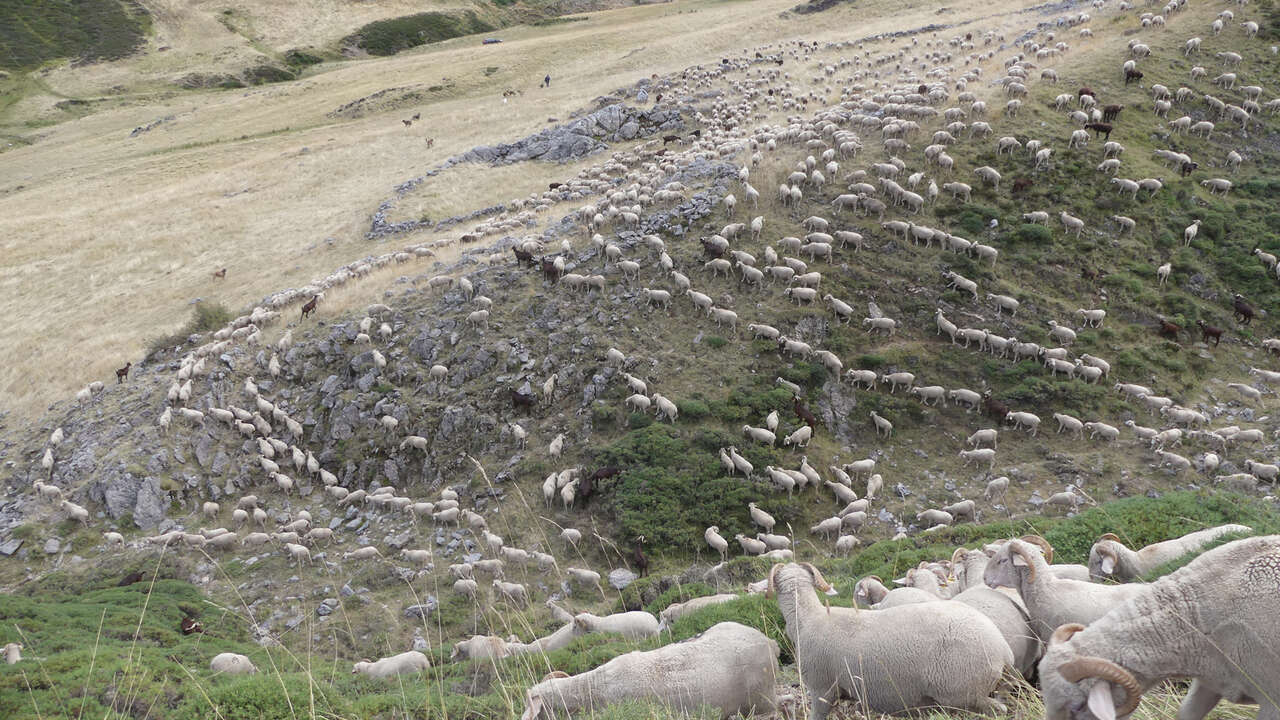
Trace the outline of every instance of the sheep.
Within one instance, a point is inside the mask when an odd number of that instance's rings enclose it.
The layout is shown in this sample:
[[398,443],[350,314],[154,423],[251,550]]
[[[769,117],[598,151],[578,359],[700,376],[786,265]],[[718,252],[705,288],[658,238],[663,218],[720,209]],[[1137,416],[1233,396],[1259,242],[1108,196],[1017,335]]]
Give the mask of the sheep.
[[756,503],[750,502],[748,506],[750,516],[753,523],[761,528],[766,532],[772,532],[776,522],[773,517],[763,510],[757,507]]
[[863,325],[868,327],[867,332],[869,334],[877,330],[882,331],[888,336],[892,336],[897,325],[896,321],[890,318],[881,317],[879,318],[872,318],[868,317],[863,319]]
[[1060,214],[1060,219],[1066,231],[1070,232],[1074,231],[1077,239],[1079,238],[1084,226],[1084,221],[1079,218],[1070,215],[1063,210]]
[[940,403],[945,404],[946,392],[942,386],[917,386],[911,388],[907,393],[920,397],[923,405],[929,405],[932,399],[935,406]]
[[915,380],[914,374],[907,372],[893,372],[895,373],[884,374],[879,377],[879,382],[891,384],[891,394],[896,391],[896,387],[900,384],[909,389],[911,388]]
[[769,550],[768,546],[763,542],[754,538],[749,537],[743,534],[737,534],[734,539],[738,541],[743,550],[744,555],[761,555]]
[[989,587],[1009,587],[1017,590],[1025,605],[1033,632],[1043,641],[1047,641],[1054,629],[1068,622],[1090,623],[1103,616],[1113,608],[1142,593],[1145,588],[1140,585],[1103,585],[1060,578],[1053,573],[1040,547],[1022,540],[1011,540],[995,551],[984,572],[984,580]]
[[1091,439],[1095,439],[1100,437],[1105,441],[1115,441],[1119,436],[1119,429],[1109,424],[1094,421],[1096,422],[1087,422],[1083,424],[1084,429],[1088,431]]
[[652,614],[642,611],[632,611],[603,616],[599,616],[588,613],[580,613],[574,616],[573,623],[575,637],[591,633],[609,633],[620,634],[630,640],[638,640],[658,634],[658,620]]
[[1121,582],[1131,582],[1143,576],[1158,566],[1196,550],[1224,535],[1238,533],[1249,533],[1253,530],[1245,525],[1229,524],[1187,534],[1178,538],[1153,544],[1136,551],[1131,550],[1124,546],[1118,537],[1110,533],[1105,534],[1091,547],[1088,563],[1091,578],[1098,580],[1111,579]]
[[1128,717],[1137,708],[1144,690],[1168,678],[1194,678],[1179,715],[1188,718],[1203,718],[1221,698],[1258,702],[1260,718],[1275,717],[1280,711],[1272,691],[1279,684],[1275,614],[1280,608],[1273,593],[1262,589],[1280,553],[1280,538],[1269,536],[1236,541],[1207,552],[1184,567],[1152,584],[1148,590],[1086,627],[1075,623],[1055,631],[1039,669],[1047,718],[1062,718],[1087,705],[1093,717]]
[[707,607],[737,600],[739,595],[725,593],[715,595],[699,597],[680,603],[673,603],[659,613],[659,626],[661,630],[669,630],[674,622],[680,618],[697,610]]
[[723,562],[727,558],[728,542],[718,533],[719,527],[714,525],[707,528],[704,532],[704,538],[708,545],[719,553]]
[[870,416],[877,430],[877,437],[883,433],[886,438],[891,437],[893,431],[893,427],[892,423],[874,411],[871,411]]
[[1003,497],[1007,491],[1009,483],[1009,477],[1002,476],[993,479],[987,483],[984,493],[984,499],[991,501],[998,497]]
[[13,665],[21,661],[21,651],[24,646],[20,643],[12,642],[7,644],[3,648],[3,652],[6,664]]
[[249,658],[241,654],[226,652],[214,656],[210,663],[210,668],[214,673],[223,674],[256,674],[258,669]]
[[495,660],[505,658],[512,654],[508,642],[497,636],[481,636],[477,635],[455,643],[450,655],[450,661],[455,662],[468,660],[483,659]]
[[1040,418],[1032,413],[1019,411],[1017,412],[1009,412],[1005,417],[1005,422],[1012,422],[1015,427],[1025,427],[1033,437],[1037,434]]
[[964,459],[964,466],[968,466],[971,462],[976,462],[980,464],[985,461],[988,465],[988,473],[994,468],[996,451],[991,448],[982,448],[984,449],[966,450],[961,450],[958,456]]
[[425,671],[430,668],[430,662],[426,655],[419,651],[413,650],[372,662],[365,660],[353,664],[352,674],[362,674],[371,678],[380,679],[405,674],[413,674]]
[[[930,603],[905,605],[870,613],[844,608],[824,608],[814,591],[830,589],[820,572],[810,564],[775,565],[769,575],[769,593],[776,596],[786,623],[786,630],[795,647],[800,674],[811,696],[813,720],[823,720],[839,697],[857,697],[860,706],[871,713],[895,713],[914,708],[934,705],[991,713],[1003,708],[989,696],[1000,682],[1005,666],[1014,664],[1012,652],[993,622],[976,610],[959,603]],[[918,662],[921,657],[936,658],[946,666]]]
[[981,429],[976,431],[966,439],[966,445],[977,448],[988,444],[992,450],[997,449],[997,429],[988,429]]
[[997,314],[1001,314],[1003,310],[1009,310],[1012,317],[1016,317],[1016,312],[1020,305],[1019,301],[1009,296],[987,293],[986,298],[994,303],[997,310]]
[[524,607],[528,605],[528,593],[527,589],[524,585],[517,583],[509,583],[495,578],[492,582],[496,593],[512,604],[518,607]]
[[766,428],[758,428],[747,425],[742,425],[742,431],[743,435],[759,443],[772,446],[776,444],[776,434],[770,431]]
[[87,528],[89,516],[88,510],[77,504],[67,500],[63,500],[60,505],[61,509],[67,513],[69,519],[79,521]]
[[623,655],[588,672],[571,677],[559,672],[551,674],[525,692],[526,708],[520,720],[533,720],[578,714],[591,715],[614,703],[631,700],[655,701],[680,714],[695,712],[704,707],[717,708],[724,717],[773,714],[776,707],[775,692],[778,645],[757,630],[732,622],[723,622],[716,625],[692,639],[646,652],[637,651]]
[[954,517],[949,513],[941,510],[933,509],[928,509],[921,512],[916,515],[916,520],[923,523],[926,528],[938,526],[949,526],[953,523]]

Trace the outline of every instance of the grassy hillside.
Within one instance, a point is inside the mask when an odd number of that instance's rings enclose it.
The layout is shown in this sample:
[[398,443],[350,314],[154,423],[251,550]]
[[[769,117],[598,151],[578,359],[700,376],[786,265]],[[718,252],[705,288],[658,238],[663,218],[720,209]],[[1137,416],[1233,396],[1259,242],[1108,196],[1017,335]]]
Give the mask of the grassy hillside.
[[48,61],[67,58],[84,63],[123,58],[131,54],[145,41],[150,25],[150,14],[142,4],[133,0],[2,0],[0,4],[0,70],[21,71],[32,69]]
[[[188,563],[169,559],[141,566],[142,581],[123,587],[111,587],[120,576],[95,569],[85,574],[55,573],[21,589],[17,594],[0,596],[0,643],[23,642],[24,664],[0,667],[0,709],[6,716],[203,718],[249,716],[280,720],[317,715],[336,718],[506,717],[521,712],[524,688],[551,669],[579,673],[624,653],[689,638],[719,622],[733,620],[759,629],[781,644],[783,664],[794,661],[776,602],[759,594],[682,617],[667,635],[644,642],[616,641],[600,635],[581,638],[564,650],[497,662],[448,663],[449,647],[432,641],[432,671],[421,677],[383,683],[350,676],[348,660],[334,656],[325,643],[286,636],[286,647],[260,647],[249,639],[245,608],[211,601],[196,587],[174,578],[193,569]],[[1135,545],[1160,540],[1196,527],[1230,521],[1251,523],[1259,532],[1280,532],[1280,517],[1256,510],[1240,498],[1180,493],[1158,501],[1136,499],[1089,511],[1075,518],[972,526],[936,536],[926,543],[916,540],[877,543],[852,560],[824,566],[824,573],[842,593],[832,604],[847,607],[854,580],[868,573],[893,578],[922,559],[947,556],[954,541],[970,545],[1018,533],[1040,531],[1053,541],[1066,562],[1081,562],[1099,527],[1109,529]],[[642,581],[619,600],[619,608],[659,611],[669,604],[714,591],[698,582],[674,586],[646,604],[637,601],[652,585]],[[217,676],[208,669],[209,660],[220,652],[237,652],[249,656],[261,672],[255,676]],[[349,600],[330,616],[305,620],[298,631],[318,638],[348,631],[342,615],[361,611]],[[659,708],[626,704],[592,716],[613,720],[666,717]],[[1159,718],[1176,699],[1156,692],[1145,701],[1142,718]],[[727,567],[728,574],[754,577],[767,571],[765,562],[741,559]],[[199,618],[207,632],[183,637],[177,629],[183,616]],[[1021,720],[1037,717],[1035,698],[1027,694],[1011,717]],[[478,631],[504,635],[511,629],[495,623]],[[440,628],[428,620],[421,629],[435,639]],[[1186,562],[1186,558],[1153,574],[1151,581]],[[1228,708],[1212,718],[1245,717]]]
[[[852,584],[866,573],[889,579],[956,548],[1033,532],[1049,538],[1062,562],[1081,562],[1104,531],[1135,547],[1225,522],[1246,522],[1259,533],[1280,533],[1273,483],[1216,481],[1278,454],[1275,392],[1249,368],[1280,370],[1260,342],[1275,334],[1280,285],[1252,250],[1280,251],[1270,198],[1280,188],[1280,132],[1266,112],[1242,128],[1216,116],[1202,95],[1245,103],[1245,91],[1191,80],[1191,67],[1229,48],[1242,54],[1247,83],[1280,86],[1280,68],[1264,40],[1206,35],[1200,55],[1187,58],[1180,48],[1193,28],[1204,28],[1217,12],[1193,7],[1137,37],[1138,11],[1096,13],[1091,37],[1057,29],[1045,8],[978,21],[956,17],[955,40],[926,33],[849,45],[735,47],[724,56],[746,59],[658,77],[691,124],[682,143],[619,144],[612,153],[568,167],[452,168],[397,195],[391,214],[434,216],[490,198],[521,198],[483,221],[435,235],[437,256],[412,256],[327,292],[314,317],[298,319],[297,303],[208,354],[178,401],[183,359],[235,313],[215,312],[215,301],[321,274],[322,263],[367,252],[365,207],[346,206],[351,235],[317,244],[285,271],[281,255],[235,259],[257,275],[234,291],[203,270],[196,291],[210,300],[180,334],[164,334],[126,383],[54,408],[44,423],[8,435],[6,482],[23,499],[36,479],[53,483],[92,512],[86,527],[53,504],[25,503],[23,523],[1,539],[23,539],[18,559],[0,561],[0,581],[17,593],[0,600],[0,640],[24,638],[43,680],[29,664],[1,670],[0,705],[14,712],[93,703],[93,712],[142,716],[506,717],[520,711],[523,689],[550,669],[579,672],[635,648],[687,637],[724,618],[759,626],[791,661],[774,602],[755,595],[683,619],[669,638],[627,643],[587,637],[558,652],[495,663],[447,662],[449,645],[473,633],[518,636],[524,642],[556,629],[542,602],[562,598],[571,611],[658,610],[688,596],[736,590],[769,570],[764,559],[742,558],[733,536],[755,532],[746,504],[768,510],[798,559],[817,562],[847,602]],[[856,125],[863,147],[795,206],[776,201],[776,188],[820,149],[784,133],[909,58],[953,53],[958,74],[963,32],[1066,39],[1075,47],[1040,61],[1016,116],[1000,113],[1005,99],[997,82],[1010,47],[971,61],[984,69],[967,87],[990,105],[991,138],[956,129],[953,173],[928,165],[922,152],[942,123],[927,119],[900,157],[918,188],[959,179],[974,186],[967,202],[945,192],[917,213],[892,205],[886,215],[984,243],[1000,251],[996,263],[896,236],[876,219],[839,213],[832,201],[888,157],[874,124]],[[762,260],[814,214],[863,235],[868,247],[809,262],[822,290],[853,306],[852,323],[841,323],[822,303],[792,303],[777,282],[754,287],[713,272],[697,239],[763,217],[758,238],[745,231],[731,246]],[[500,599],[483,576],[479,603],[455,591],[447,568],[495,541],[457,521],[417,519],[384,501],[346,507],[306,468],[306,453],[349,491],[391,486],[396,499],[440,502],[453,493],[504,545],[554,554],[556,566],[509,562],[506,579],[525,584],[534,602],[522,609]],[[294,565],[276,543],[219,552],[172,546],[160,561],[142,536],[174,528],[236,527],[234,497],[255,492],[268,513],[262,530],[299,518],[334,530],[334,542],[312,544],[312,562]],[[752,337],[747,322],[777,327],[789,337],[832,352],[847,369],[914,372],[917,384],[981,391],[1044,420],[1035,436],[954,404],[927,405],[900,390],[858,388],[817,362]],[[859,548],[837,555],[831,541],[808,530],[843,506],[825,487],[789,494],[773,486],[765,467],[799,468],[804,461],[831,480],[830,466],[874,458],[885,483],[856,534]],[[1096,384],[950,342],[934,322],[938,309],[960,326],[1047,345],[1050,320],[1078,329],[1071,357],[1086,353],[1111,361],[1110,376]],[[1170,448],[1194,463],[1173,470],[1124,423],[1170,425],[1112,383],[1148,384],[1157,395],[1206,413],[1211,427],[1261,430],[1262,441],[1220,447],[1191,437]],[[1102,103],[1126,105],[1111,138],[1125,146],[1120,177],[1162,179],[1161,190],[1122,197],[1098,168],[1101,139],[1068,148],[1076,123],[1053,102],[1091,86]],[[600,243],[570,215],[600,195],[636,189],[633,204],[677,178],[679,198],[645,203],[640,230],[617,217],[600,226]],[[445,142],[495,141],[474,121],[477,112],[492,112],[513,135],[569,110],[534,100],[508,108],[452,105],[458,135]],[[650,306],[644,288],[677,290],[640,234],[663,239],[671,262],[720,308],[733,308],[739,329],[719,326],[682,294],[668,308]],[[435,668],[423,679],[375,683],[348,674],[349,663],[427,643]],[[568,271],[603,276],[603,289],[582,292],[515,263],[508,247],[523,236],[543,237]],[[805,448],[758,444],[741,433],[778,411],[780,437],[802,427],[778,378],[799,387],[800,400],[817,416],[815,437]],[[620,591],[570,586],[566,568],[639,569],[631,548],[644,535],[649,575]],[[544,500],[543,483],[550,474],[616,466],[588,501]],[[154,482],[166,522],[140,533],[134,514],[153,509],[108,499],[112,483]],[[631,411],[623,369],[679,408],[675,422]],[[916,513],[967,498],[977,501],[977,521],[926,532]],[[246,652],[264,672],[254,678],[211,678],[207,659],[219,648]],[[310,161],[334,126],[316,121],[308,146],[290,151],[285,171],[330,184]],[[967,465],[957,454],[975,428],[1000,428],[993,467]],[[287,201],[268,175],[217,186],[219,209],[253,192]],[[1054,413],[1122,429],[1114,443],[1057,432]],[[379,118],[399,140],[379,146],[391,156],[420,155],[423,140],[388,111]],[[1144,82],[1127,85],[1117,75],[1131,38],[1151,44]],[[1165,119],[1152,113],[1152,83],[1195,86]],[[210,410],[234,406],[257,410],[273,431],[216,422]],[[468,75],[489,77],[486,49],[427,48],[418,52],[466,59]],[[1027,151],[996,153],[996,137],[1043,141],[1053,156],[1038,166]],[[289,443],[270,452],[298,487],[266,475],[256,432]],[[430,290],[433,276],[466,277],[492,306],[480,323],[478,301],[457,287]],[[575,177],[598,184],[589,195],[552,199],[541,188]],[[1173,133],[1169,121],[1183,115],[1218,124],[1209,138]],[[1200,164],[1187,178],[1163,166],[1153,152],[1177,149]],[[198,612],[211,630],[204,638],[173,634],[178,612]],[[702,534],[710,524],[729,539],[732,561],[717,566]],[[315,233],[321,200],[290,211],[296,234]],[[138,568],[162,578],[148,596],[144,585],[110,589],[113,579]],[[750,477],[726,471],[719,453],[732,445],[755,467]],[[1249,326],[1234,320],[1230,297],[1241,292],[1262,313]],[[1168,718],[1177,693],[1154,694],[1141,718]],[[1042,715],[1033,691],[1014,694],[1012,718]],[[103,671],[128,683],[99,681],[88,639],[112,650]],[[481,81],[452,68],[461,101],[484,94]],[[898,322],[894,334],[867,333],[862,317],[880,312]],[[185,159],[196,166],[204,149],[155,148],[156,160]],[[955,271],[977,282],[978,296],[948,288],[942,274]],[[222,267],[222,247],[190,240],[202,263]],[[1197,319],[1226,329],[1220,345],[1200,342]],[[987,292],[1016,296],[1017,316],[997,312]],[[626,278],[600,244],[615,243],[637,277]],[[1082,327],[1076,309],[1105,308],[1102,328]],[[400,548],[433,550],[433,566],[401,560]],[[765,72],[787,73],[792,87],[760,91]],[[460,242],[461,231],[510,223],[476,243]],[[610,710],[604,717],[661,717],[652,707]],[[997,167],[999,189],[982,186],[974,167]],[[1084,221],[1084,232],[1066,233],[1057,215],[1068,212]],[[1201,183],[1230,176],[1230,194],[1210,195]],[[517,407],[507,392],[528,383],[536,397]],[[747,208],[740,167],[763,197]],[[664,19],[695,37],[704,19]],[[126,533],[123,551],[103,544],[102,530]],[[656,43],[664,20],[650,14],[641,26]],[[984,497],[988,481],[1006,476],[1004,497]],[[1043,503],[1073,488],[1078,508]],[[1175,339],[1156,332],[1161,318],[1185,328]],[[210,412],[203,424],[184,420],[177,407]],[[876,434],[873,410],[894,425],[891,437]],[[381,560],[350,558],[353,549],[379,547]],[[67,429],[43,466],[49,431]],[[1238,382],[1263,393],[1255,401],[1226,386]],[[278,148],[271,134],[236,147]],[[1184,247],[1183,228],[1200,219],[1199,236]],[[1023,213],[1044,210],[1048,226],[1023,222]],[[583,533],[576,547],[559,538],[562,527]],[[534,58],[534,35],[511,45]],[[1134,233],[1122,232],[1113,215],[1134,218]],[[782,52],[784,70],[754,53]],[[129,268],[148,274],[146,247]],[[731,215],[720,199],[736,192],[740,204]],[[1167,285],[1157,282],[1156,267],[1174,266]],[[240,240],[245,253],[262,251],[260,239]],[[607,348],[626,355],[625,366],[608,359]],[[1229,152],[1243,156],[1239,170],[1227,166]],[[933,7],[908,7],[923,22]],[[851,489],[861,497],[869,490],[861,477]]]

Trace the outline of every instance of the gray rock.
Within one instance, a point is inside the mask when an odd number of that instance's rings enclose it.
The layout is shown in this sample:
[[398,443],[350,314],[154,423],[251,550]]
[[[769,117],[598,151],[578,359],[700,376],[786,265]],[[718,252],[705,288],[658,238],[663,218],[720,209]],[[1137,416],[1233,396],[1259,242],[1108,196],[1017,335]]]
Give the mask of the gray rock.
[[327,598],[318,605],[316,611],[319,616],[323,617],[332,614],[339,604],[339,600],[335,598]]
[[618,590],[622,590],[634,582],[639,577],[636,573],[624,568],[619,568],[611,571],[608,576],[608,581],[611,586]]
[[23,544],[23,540],[15,538],[7,541],[0,545],[0,554],[7,556],[11,556],[15,554]]
[[435,596],[428,596],[425,603],[412,605],[405,608],[404,615],[407,618],[427,619],[430,613],[436,611],[438,607],[438,603]]
[[49,555],[53,555],[59,553],[61,549],[61,542],[56,538],[50,538],[45,543],[43,547],[44,552]]
[[344,583],[344,585],[340,588],[339,593],[342,597],[349,597],[355,594],[355,590],[351,588],[349,584]]

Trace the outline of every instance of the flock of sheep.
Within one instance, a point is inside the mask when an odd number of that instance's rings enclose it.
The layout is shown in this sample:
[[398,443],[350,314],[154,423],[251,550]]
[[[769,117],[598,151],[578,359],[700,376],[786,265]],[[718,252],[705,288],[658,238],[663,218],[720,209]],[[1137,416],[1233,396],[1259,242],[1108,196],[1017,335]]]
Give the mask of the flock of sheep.
[[[566,291],[603,294],[612,274],[629,287],[655,268],[635,297],[657,311],[693,312],[704,323],[774,343],[782,357],[813,360],[857,389],[906,393],[928,407],[954,404],[1035,436],[1043,419],[977,390],[930,384],[910,372],[846,368],[840,357],[805,340],[800,331],[747,321],[710,287],[717,276],[736,277],[746,293],[770,293],[798,305],[825,304],[837,325],[858,320],[853,301],[823,290],[824,276],[880,235],[997,265],[1000,249],[911,221],[943,192],[967,202],[974,191],[948,149],[993,138],[998,124],[978,92],[986,66],[1000,66],[1005,118],[1015,118],[1026,101],[1032,69],[1071,50],[1051,27],[1002,60],[1003,36],[903,39],[885,51],[821,65],[813,85],[839,88],[840,102],[800,117],[826,96],[801,90],[780,63],[815,59],[817,45],[791,42],[661,80],[669,96],[726,89],[698,119],[704,130],[687,147],[669,155],[652,140],[549,190],[512,203],[513,211],[475,228],[462,242],[521,228],[556,202],[604,196],[576,212],[592,244],[585,255],[565,238],[552,258],[546,240],[522,239],[512,246],[517,263],[533,265]],[[1034,536],[973,550],[910,571],[892,591],[877,577],[862,578],[853,595],[873,611],[824,607],[816,593],[830,588],[814,565],[793,563],[792,538],[774,532],[775,519],[753,502],[744,510],[760,533],[733,537],[745,553],[784,562],[752,589],[776,593],[816,719],[842,697],[878,713],[932,705],[998,712],[993,694],[1012,670],[1039,680],[1051,720],[1124,717],[1153,683],[1170,676],[1195,678],[1179,718],[1199,719],[1220,699],[1260,704],[1259,719],[1280,720],[1275,591],[1280,588],[1280,540],[1257,538],[1229,543],[1150,585],[1135,582],[1155,567],[1241,527],[1218,528],[1134,552],[1109,535],[1095,543],[1088,567],[1052,565],[1052,547]],[[266,397],[252,377],[245,378],[239,406],[222,387],[203,395],[198,383],[212,374],[214,359],[240,345],[271,351],[263,369],[282,383],[292,375],[283,357],[294,343],[292,327],[269,346],[262,332],[287,308],[307,301],[304,318],[324,293],[381,266],[433,255],[421,244],[352,264],[309,286],[277,293],[182,357],[155,422],[167,434],[176,418],[246,450],[260,486],[225,489],[230,502],[200,501],[197,517],[233,526],[169,531],[140,542],[224,552],[274,547],[299,566],[341,537],[294,503],[313,481],[324,491],[309,501],[342,509],[357,504],[396,517],[469,529],[487,558],[448,565],[453,591],[482,604],[480,576],[488,581],[493,601],[524,609],[534,604],[535,585],[509,581],[507,571],[559,573],[573,585],[605,597],[599,571],[561,566],[549,546],[518,548],[490,531],[488,520],[454,488],[428,500],[390,486],[355,488],[323,465],[286,399]],[[625,656],[574,678],[555,673],[526,691],[526,719],[593,709],[627,698],[654,698],[685,710],[708,704],[726,713],[767,713],[796,700],[775,693],[777,644],[753,628],[725,622],[688,641]],[[1053,413],[1057,435],[1115,443],[1126,426],[1161,466],[1214,474],[1232,447],[1262,443],[1262,429],[1209,426],[1212,418],[1138,383],[1116,381],[1113,388],[1163,427]],[[839,510],[810,528],[843,555],[856,549],[885,483],[874,457],[819,469],[803,454],[794,467],[754,467],[734,445],[719,450],[725,472],[786,493],[826,487]],[[640,232],[648,206],[683,201],[690,188],[669,178],[694,159],[749,156],[721,204],[729,224],[700,241],[701,261],[678,265],[662,236]],[[481,635],[454,643],[453,660],[494,659],[563,648],[576,636],[600,631],[635,639],[656,636],[682,615],[739,596],[727,593],[668,607],[659,618],[641,611],[605,616],[566,612],[552,596],[543,602],[560,628],[532,641]],[[1043,337],[1022,339],[957,324],[939,307],[933,335],[950,344],[1011,361],[1034,359],[1049,373],[1093,384],[1110,379],[1112,362],[1084,352],[1073,357],[1073,317],[1044,318]],[[1163,178],[1123,179],[1123,145],[1108,138],[1124,109],[1083,88],[1054,99],[1067,152],[1088,153],[1092,136],[1106,136],[1096,169],[1123,198],[1166,191]],[[1261,87],[1237,84],[1241,55],[1222,51],[1223,73],[1211,82],[1242,97],[1236,104],[1187,87],[1151,86],[1155,116],[1199,102],[1245,130],[1280,110],[1280,99],[1260,104]],[[795,395],[796,426],[785,426],[776,412],[740,428],[745,442],[802,450],[821,430],[796,385],[777,379]],[[394,308],[375,303],[359,322],[352,346],[382,371],[402,325]],[[638,375],[626,352],[610,347],[605,359],[629,390],[626,407],[675,423],[679,407]],[[496,309],[480,274],[423,278],[430,289],[459,291],[466,326],[487,334]],[[983,502],[1003,502],[1010,478],[995,475],[1000,427],[979,427],[957,451],[963,463],[988,473]],[[734,220],[738,212],[759,206],[762,194],[751,184],[790,148],[806,153],[778,186],[777,201],[791,217]],[[48,437],[35,494],[87,526],[91,513],[52,481],[59,448],[69,439],[59,427]],[[590,490],[593,476],[573,467],[550,474],[542,484],[544,500],[570,511]],[[939,284],[1016,317],[1021,302],[948,270]],[[431,452],[430,436],[388,410],[376,422],[401,453]],[[1242,457],[1245,472],[1218,476],[1216,481],[1247,492],[1280,479],[1280,464]],[[978,518],[977,499],[964,499],[914,516],[923,532]],[[412,651],[353,666],[352,672],[385,677],[429,668],[426,655]],[[1029,169],[1053,161],[1052,140],[995,138],[997,155],[1026,152]],[[1143,34],[1175,28],[1188,0],[1174,0],[1159,13],[1138,16]],[[516,409],[552,403],[566,391],[555,373],[540,384],[540,397],[509,391]],[[890,337],[908,325],[873,306],[860,324],[864,334]],[[436,570],[430,545],[400,550],[399,557],[420,575]],[[1121,74],[1126,83],[1145,77],[1139,65],[1151,49],[1136,36]],[[229,652],[211,660],[215,673],[257,672],[249,658]],[[1210,136],[1221,128],[1187,115],[1168,122],[1172,132]],[[942,121],[916,166],[902,159],[928,122]],[[796,224],[806,232],[761,245],[765,223]],[[1102,327],[1106,309],[1082,306],[1073,316],[1081,329]],[[1157,157],[1190,176],[1200,165],[1186,154],[1157,150]],[[802,214],[803,200],[827,197],[838,182],[830,216]],[[442,394],[454,371],[441,360],[422,378]],[[340,556],[357,564],[385,559],[377,545],[364,545]],[[888,158],[850,170],[875,135]],[[1079,238],[1086,224],[1065,209],[1054,208],[1064,233]],[[1046,503],[1072,511],[1086,499],[1069,486]],[[878,438],[892,439],[893,420],[873,411],[867,417]],[[970,173],[998,194],[1002,174],[982,165]],[[724,560],[730,543],[713,524],[703,537]],[[505,429],[521,450],[536,429],[511,421]],[[584,533],[566,525],[559,532],[565,551],[576,552]],[[562,432],[547,444],[547,456],[557,460],[573,437]],[[1058,23],[1091,39],[1086,12]],[[786,126],[746,125],[778,112],[797,113]],[[1200,182],[1212,194],[1228,194],[1231,180],[1211,177]],[[1244,403],[1262,400],[1257,387],[1232,382]],[[1233,150],[1217,163],[1234,172],[1248,155]],[[1047,224],[1054,213],[1042,208],[1022,215],[1027,223]],[[105,389],[93,382],[75,398],[85,406]],[[1135,232],[1135,220],[1115,214],[1116,234]],[[1280,372],[1252,368],[1260,383],[1280,383]],[[1254,254],[1280,279],[1276,257],[1257,249]],[[1235,16],[1227,9],[1210,27],[1217,36]],[[1174,452],[1185,441],[1202,449],[1195,458]],[[596,255],[605,265],[593,274],[581,258]],[[1242,42],[1257,36],[1257,23],[1244,21]],[[1166,262],[1152,279],[1163,286],[1173,267]],[[123,533],[106,531],[108,545],[126,545]],[[1184,47],[1187,58],[1200,53],[1201,37]],[[1198,234],[1198,220],[1182,232],[1188,245]],[[1208,71],[1197,65],[1188,82],[1207,80]],[[22,646],[9,645],[5,657],[17,663]],[[1057,71],[1045,68],[1039,81],[1057,83]],[[510,262],[506,253],[487,256],[490,265]],[[1280,354],[1280,338],[1262,344]]]

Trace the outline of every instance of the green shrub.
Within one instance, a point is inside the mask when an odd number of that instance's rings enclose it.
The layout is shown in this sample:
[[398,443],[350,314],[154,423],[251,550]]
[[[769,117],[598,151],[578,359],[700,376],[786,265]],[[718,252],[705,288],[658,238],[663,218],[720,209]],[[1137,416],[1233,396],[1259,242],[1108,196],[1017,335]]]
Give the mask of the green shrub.
[[710,415],[711,411],[707,403],[696,399],[690,399],[677,402],[678,414],[679,419],[683,421],[698,421]]
[[597,427],[607,427],[613,425],[615,421],[616,412],[615,408],[603,402],[597,401],[592,406],[591,415],[593,425]]
[[0,68],[15,70],[33,69],[47,61],[62,58],[75,58],[83,63],[124,58],[132,54],[145,42],[152,18],[141,4],[131,3],[127,5],[116,0],[44,0],[37,2],[14,1],[2,3],[4,20],[0,25]]
[[303,68],[322,63],[325,60],[321,57],[301,49],[291,49],[284,54],[284,61],[292,67],[299,68]]
[[705,344],[714,349],[718,349],[723,347],[729,343],[725,338],[717,336],[707,336],[704,340]]
[[647,414],[633,412],[628,415],[628,427],[633,430],[641,429],[652,425],[654,421],[653,417]]
[[257,85],[270,83],[291,81],[295,79],[295,75],[290,71],[271,65],[264,64],[249,69],[244,72],[244,78],[246,82],[252,85]]
[[1052,234],[1048,227],[1038,224],[1022,224],[1012,235],[1010,239],[1014,242],[1025,243],[1037,245],[1047,245],[1052,243]]
[[493,26],[483,21],[471,10],[458,13],[429,12],[377,21],[361,27],[353,34],[344,39],[344,44],[353,45],[374,56],[388,56],[409,48],[471,34],[494,30]]
[[160,336],[148,342],[148,358],[182,344],[186,342],[188,337],[193,334],[211,332],[224,326],[233,319],[233,315],[224,305],[214,302],[200,302],[195,305],[193,311],[191,319],[179,330],[169,334]]
[[785,631],[785,621],[778,606],[777,600],[760,594],[751,594],[739,599],[703,608],[677,619],[671,629],[672,641],[680,641],[694,636],[721,622],[736,622],[759,630],[780,645],[780,664],[789,664],[795,661],[793,648]]

